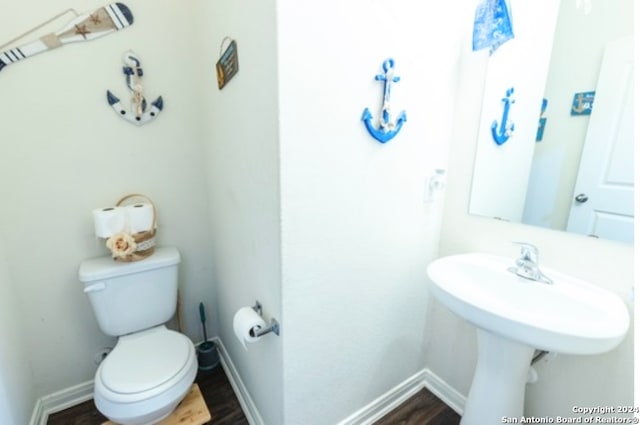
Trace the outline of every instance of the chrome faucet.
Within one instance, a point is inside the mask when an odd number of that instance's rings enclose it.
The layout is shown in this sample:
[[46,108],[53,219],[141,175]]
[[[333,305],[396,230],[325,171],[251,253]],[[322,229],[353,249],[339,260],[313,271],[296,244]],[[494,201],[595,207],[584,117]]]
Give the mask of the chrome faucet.
[[534,245],[520,242],[514,242],[520,246],[520,257],[515,261],[516,266],[507,268],[509,271],[523,278],[552,285],[553,281],[542,273],[538,265],[538,256],[539,258],[538,250]]

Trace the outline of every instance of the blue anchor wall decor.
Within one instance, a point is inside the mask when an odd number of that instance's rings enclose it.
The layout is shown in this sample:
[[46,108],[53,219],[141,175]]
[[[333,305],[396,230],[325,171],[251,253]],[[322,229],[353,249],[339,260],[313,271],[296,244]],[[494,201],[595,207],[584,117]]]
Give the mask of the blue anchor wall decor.
[[378,127],[373,122],[373,117],[368,108],[365,108],[362,118],[369,133],[377,140],[382,143],[386,143],[397,135],[406,119],[406,115],[404,111],[400,113],[395,123],[390,119],[390,94],[392,84],[398,82],[400,78],[394,76],[394,60],[390,58],[384,61],[382,65],[384,74],[376,74],[375,81],[384,81],[384,97]]
[[163,100],[161,96],[151,103],[151,108],[147,109],[147,102],[143,94],[140,79],[143,75],[143,72],[139,58],[131,51],[127,51],[123,57],[124,66],[122,71],[125,75],[127,85],[132,93],[131,104],[133,112],[127,111],[120,101],[121,100],[107,89],[107,101],[118,114],[118,115],[130,122],[139,126],[147,123],[155,119],[159,114],[163,108]]
[[504,109],[500,127],[498,130],[498,124],[496,120],[493,121],[492,126],[492,132],[493,138],[497,145],[501,145],[507,141],[513,133],[514,129],[514,123],[509,120],[508,117],[510,109],[511,104],[515,102],[511,97],[514,91],[513,86],[506,91],[506,97],[501,100],[504,102]]

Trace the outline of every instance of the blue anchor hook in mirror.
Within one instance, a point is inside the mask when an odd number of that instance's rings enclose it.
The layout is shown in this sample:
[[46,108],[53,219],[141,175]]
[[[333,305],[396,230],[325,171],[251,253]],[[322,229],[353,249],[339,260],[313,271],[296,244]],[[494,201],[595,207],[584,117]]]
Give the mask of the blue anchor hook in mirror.
[[493,121],[492,126],[492,132],[493,138],[497,145],[501,145],[507,141],[513,133],[514,129],[514,123],[509,120],[508,117],[510,109],[511,104],[515,102],[511,97],[514,91],[513,86],[506,91],[506,97],[501,100],[504,102],[504,107],[503,114],[499,131],[498,128],[498,124],[496,120]]
[[398,82],[400,78],[394,76],[394,60],[390,58],[384,61],[382,65],[384,74],[376,74],[375,81],[384,81],[384,96],[383,103],[379,120],[379,127],[374,124],[372,115],[368,108],[365,108],[362,118],[369,133],[377,140],[382,143],[385,143],[397,135],[406,119],[406,115],[403,110],[397,118],[396,122],[392,122],[390,116],[390,94],[392,84]]

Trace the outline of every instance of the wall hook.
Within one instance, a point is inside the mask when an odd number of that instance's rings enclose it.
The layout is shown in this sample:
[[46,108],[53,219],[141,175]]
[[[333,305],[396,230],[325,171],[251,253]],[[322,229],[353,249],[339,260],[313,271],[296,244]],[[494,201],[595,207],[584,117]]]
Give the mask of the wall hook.
[[504,106],[503,113],[499,130],[498,128],[498,124],[496,120],[493,121],[492,126],[492,133],[494,141],[499,145],[501,145],[507,141],[513,133],[514,129],[514,123],[509,120],[508,117],[510,110],[511,105],[516,101],[510,97],[514,94],[514,88],[512,87],[506,91],[506,97],[501,100],[504,102]]
[[379,127],[374,124],[372,115],[368,108],[365,108],[362,118],[369,133],[377,140],[382,143],[385,143],[397,135],[406,120],[406,115],[403,110],[397,118],[396,122],[392,122],[390,115],[390,96],[392,84],[400,81],[400,77],[394,76],[394,70],[395,62],[391,58],[384,61],[382,65],[384,73],[376,75],[375,80],[380,81],[384,81],[384,94],[381,115],[379,119]]

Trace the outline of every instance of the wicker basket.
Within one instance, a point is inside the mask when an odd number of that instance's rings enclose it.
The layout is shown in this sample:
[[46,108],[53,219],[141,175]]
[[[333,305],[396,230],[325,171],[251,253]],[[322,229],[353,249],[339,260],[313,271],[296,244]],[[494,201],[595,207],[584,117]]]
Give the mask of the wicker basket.
[[155,239],[157,224],[157,210],[155,205],[151,199],[144,195],[138,194],[129,194],[117,201],[116,206],[123,206],[128,205],[133,199],[141,199],[147,202],[152,206],[153,214],[153,224],[151,229],[133,234],[121,233],[114,235],[106,241],[107,247],[111,250],[114,261],[123,262],[132,262],[142,260],[152,255],[155,249]]

